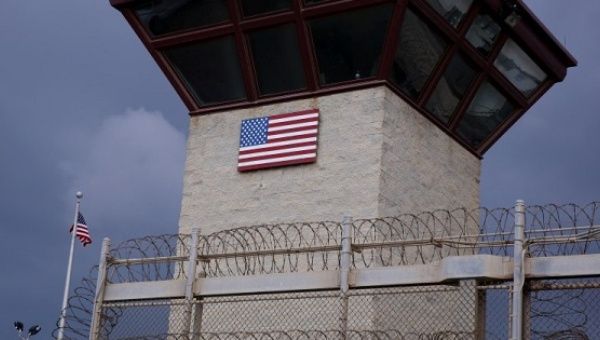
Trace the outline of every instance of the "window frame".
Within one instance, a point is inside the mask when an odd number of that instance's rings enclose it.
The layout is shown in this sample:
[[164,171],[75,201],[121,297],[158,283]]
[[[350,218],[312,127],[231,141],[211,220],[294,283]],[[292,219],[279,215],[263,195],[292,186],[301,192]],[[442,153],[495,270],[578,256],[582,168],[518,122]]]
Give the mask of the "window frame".
[[[138,18],[132,7],[142,0],[110,0],[112,5],[120,10],[189,109],[190,115],[195,115],[248,107],[384,85],[394,92],[437,126],[474,154],[480,157],[486,151],[555,83],[564,79],[566,68],[576,65],[575,59],[557,43],[541,23],[524,7],[521,20],[516,26],[512,27],[500,19],[501,13],[485,1],[475,0],[456,29],[424,0],[329,0],[317,3],[308,4],[303,0],[291,0],[291,8],[244,17],[241,2],[237,0],[226,0],[230,18],[228,22],[188,29],[152,37]],[[385,3],[394,4],[378,63],[378,70],[375,76],[331,84],[319,84],[319,66],[309,24],[310,20],[358,9],[376,6]],[[201,106],[187,90],[184,82],[168,62],[163,52],[167,48],[233,34],[247,99]],[[399,32],[405,13],[409,8],[429,25],[447,42],[448,46],[424,85],[418,98],[414,100],[403,94],[389,79]],[[306,84],[304,89],[261,95],[258,86],[258,79],[254,63],[248,34],[254,31],[291,23],[295,27]],[[488,78],[515,106],[515,111],[485,140],[477,147],[471,146],[458,136],[456,129],[478,88]],[[440,79],[456,53],[461,54],[477,73],[446,125],[425,109],[427,102],[434,91]],[[522,48],[535,63],[547,74],[546,78],[530,96],[526,97],[494,67],[494,61],[505,42],[509,38]],[[491,51],[485,56],[479,53],[464,37],[479,13],[490,15],[502,28]]]
[[[269,94],[261,94],[258,73],[252,52],[251,41],[250,35],[255,32],[275,28],[280,26],[291,25],[296,34],[297,37],[300,36],[299,29],[296,24],[296,22],[289,22],[285,23],[279,23],[272,26],[263,26],[259,28],[252,29],[245,31],[244,37],[249,50],[249,56],[254,76],[255,74],[254,80],[257,91],[257,99],[265,99],[305,92],[308,90],[308,79],[306,79],[306,72],[303,72],[305,84],[304,88],[292,90],[288,90]],[[306,68],[305,63],[301,49],[299,39],[298,42],[298,50],[301,64],[302,64],[304,69]]]

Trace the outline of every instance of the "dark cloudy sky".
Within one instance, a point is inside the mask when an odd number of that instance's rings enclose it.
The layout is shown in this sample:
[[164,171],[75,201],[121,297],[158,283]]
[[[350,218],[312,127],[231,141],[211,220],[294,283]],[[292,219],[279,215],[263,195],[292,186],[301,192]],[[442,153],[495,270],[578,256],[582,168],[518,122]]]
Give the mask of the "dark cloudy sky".
[[[119,13],[111,8],[106,0],[0,0],[0,231],[0,339],[15,339],[12,324],[15,319],[41,324],[44,332],[38,338],[49,338],[60,309],[69,241],[66,229],[72,218],[75,191],[80,188],[85,194],[82,210],[91,228],[95,243],[87,249],[76,248],[73,285],[97,262],[102,237],[109,236],[116,242],[136,236],[176,232],[178,219],[188,114],[172,89]],[[528,0],[528,4],[578,59],[579,67],[570,70],[565,82],[557,85],[485,155],[482,179],[482,204],[489,207],[508,206],[518,197],[531,203],[584,203],[600,199],[600,149],[599,145],[600,111],[597,104],[600,91],[600,1]]]

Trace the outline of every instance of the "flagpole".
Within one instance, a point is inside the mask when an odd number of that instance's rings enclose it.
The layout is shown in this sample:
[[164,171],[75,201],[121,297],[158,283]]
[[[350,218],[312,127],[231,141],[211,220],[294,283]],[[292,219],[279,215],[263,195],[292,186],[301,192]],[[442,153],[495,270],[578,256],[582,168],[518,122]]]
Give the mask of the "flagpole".
[[63,299],[58,329],[58,333],[57,340],[63,340],[66,315],[66,312],[68,301],[69,290],[71,274],[73,257],[74,245],[75,236],[77,228],[77,224],[80,206],[80,202],[83,195],[79,190],[76,194],[76,202],[74,218],[73,225],[71,232],[71,236],[69,256],[68,260],[67,271],[64,290]]

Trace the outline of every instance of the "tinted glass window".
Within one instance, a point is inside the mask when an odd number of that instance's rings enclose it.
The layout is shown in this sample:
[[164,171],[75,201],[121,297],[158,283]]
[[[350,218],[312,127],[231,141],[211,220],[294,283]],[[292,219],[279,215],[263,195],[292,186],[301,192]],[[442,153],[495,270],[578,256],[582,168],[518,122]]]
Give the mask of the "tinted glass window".
[[444,51],[447,45],[441,37],[437,34],[424,22],[411,11],[409,9],[405,15],[399,36],[391,76],[391,80],[400,90],[413,99],[417,98]]
[[310,26],[318,62],[320,83],[327,84],[374,76],[376,75],[384,39],[386,34],[388,24],[393,8],[393,4],[386,5],[369,8],[317,19],[311,21]]
[[464,16],[468,11],[471,5],[473,0],[427,0],[428,3],[454,27],[458,27]]
[[259,87],[261,94],[270,94],[300,89],[305,87],[304,71],[300,55],[296,33],[294,25],[291,24],[250,33],[249,38],[258,79]]
[[478,15],[466,34],[466,38],[475,49],[477,49],[482,55],[487,56],[491,50],[502,28],[488,15]]
[[135,12],[141,22],[151,36],[156,36],[181,30],[213,24],[229,20],[229,14],[225,0],[152,0],[141,3],[135,7]]
[[249,16],[281,10],[288,9],[291,7],[290,0],[241,0],[242,9],[244,16]]
[[169,49],[163,52],[188,89],[194,96],[199,105],[242,99],[246,97],[239,63],[233,39],[232,36]]
[[495,87],[488,82],[484,82],[478,91],[458,126],[457,132],[462,137],[470,144],[475,147],[479,146],[483,140],[485,140],[513,111],[514,107]]
[[426,109],[443,122],[447,123],[470,84],[475,77],[476,71],[458,54],[454,56],[443,75],[440,79],[434,91],[426,104]]
[[494,62],[494,66],[516,87],[526,96],[531,95],[546,78],[546,73],[512,40],[508,40],[505,44]]

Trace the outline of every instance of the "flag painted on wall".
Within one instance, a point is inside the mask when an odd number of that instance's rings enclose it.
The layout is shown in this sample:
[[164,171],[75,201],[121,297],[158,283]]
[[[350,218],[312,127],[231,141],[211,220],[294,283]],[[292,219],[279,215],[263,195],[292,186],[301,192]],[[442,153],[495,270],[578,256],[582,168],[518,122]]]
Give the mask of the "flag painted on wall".
[[[84,247],[92,243],[92,240],[88,229],[87,224],[82,214],[78,213],[76,230],[75,231],[75,235],[83,245]],[[73,232],[73,226],[72,225],[69,232]]]
[[319,122],[319,109],[312,109],[303,111],[242,120],[241,127],[238,167],[239,172],[299,164],[312,163],[316,161],[317,153],[317,141]]

